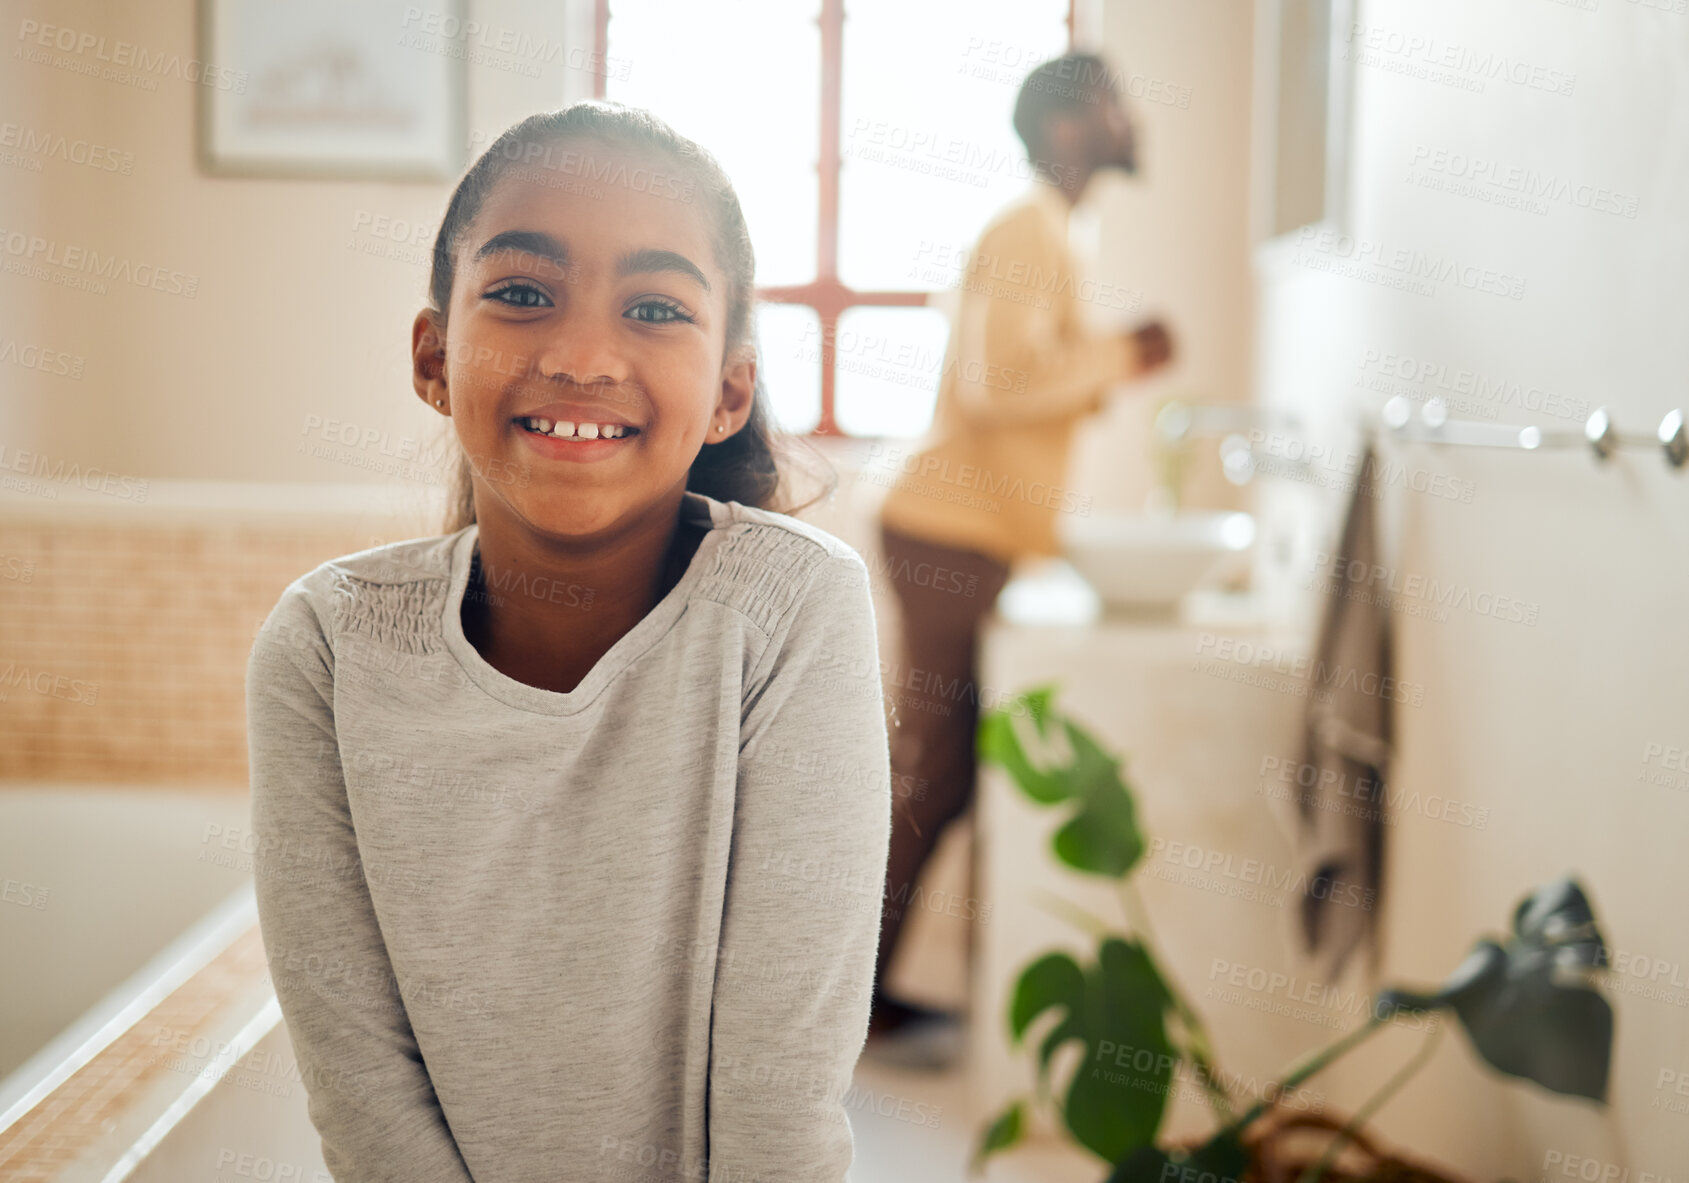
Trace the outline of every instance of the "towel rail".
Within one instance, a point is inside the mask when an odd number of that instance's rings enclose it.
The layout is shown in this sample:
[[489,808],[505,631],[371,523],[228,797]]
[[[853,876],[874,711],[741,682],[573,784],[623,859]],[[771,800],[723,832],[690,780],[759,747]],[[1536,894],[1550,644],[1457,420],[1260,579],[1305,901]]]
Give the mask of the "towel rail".
[[1382,409],[1382,419],[1393,435],[1408,442],[1515,449],[1533,451],[1545,448],[1588,447],[1603,461],[1623,447],[1660,447],[1670,467],[1681,470],[1689,459],[1689,434],[1681,408],[1668,412],[1653,435],[1619,432],[1607,408],[1598,408],[1588,418],[1581,431],[1549,429],[1449,419],[1446,405],[1439,399],[1426,400],[1415,417],[1410,400],[1400,395],[1389,400]]
[[[1380,411],[1383,425],[1393,437],[1407,442],[1534,451],[1549,448],[1588,447],[1603,461],[1622,448],[1659,447],[1671,468],[1681,470],[1689,460],[1689,428],[1681,408],[1668,412],[1653,435],[1619,431],[1606,407],[1595,410],[1580,429],[1558,429],[1449,419],[1446,403],[1434,398],[1423,403],[1416,417],[1410,400],[1400,395],[1389,400]],[[1244,485],[1260,474],[1306,480],[1316,471],[1307,446],[1299,443],[1294,451],[1269,446],[1262,450],[1259,430],[1248,436],[1235,431],[1220,442],[1220,456],[1225,477],[1233,484]],[[1174,439],[1187,433],[1188,423],[1175,419]],[[1293,418],[1280,417],[1287,427],[1300,426]]]

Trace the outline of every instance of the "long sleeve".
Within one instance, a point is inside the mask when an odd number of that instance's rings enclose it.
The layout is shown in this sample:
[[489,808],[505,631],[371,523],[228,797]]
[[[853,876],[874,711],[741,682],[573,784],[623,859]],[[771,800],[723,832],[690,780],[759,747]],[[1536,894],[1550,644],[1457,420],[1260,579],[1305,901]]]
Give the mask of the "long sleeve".
[[866,566],[857,554],[836,552],[818,564],[805,591],[777,627],[747,691],[712,1019],[708,1125],[710,1177],[785,1183],[838,1183],[846,1179],[854,1151],[845,1101],[866,1034],[891,826],[890,768],[873,609]]
[[307,1090],[309,1116],[321,1136],[324,1161],[335,1179],[346,1183],[473,1183],[436,1096],[400,997],[361,861],[343,778],[333,710],[334,656],[317,613],[297,583],[287,590],[257,635],[246,676],[257,904],[272,980]]
[[1076,417],[1099,410],[1106,386],[1131,378],[1137,363],[1135,347],[1124,332],[1096,333],[1062,310],[1071,308],[1067,294],[1078,282],[1065,247],[1031,217],[998,223],[982,236],[968,269],[956,326],[957,403],[964,417],[977,425],[1002,426]]

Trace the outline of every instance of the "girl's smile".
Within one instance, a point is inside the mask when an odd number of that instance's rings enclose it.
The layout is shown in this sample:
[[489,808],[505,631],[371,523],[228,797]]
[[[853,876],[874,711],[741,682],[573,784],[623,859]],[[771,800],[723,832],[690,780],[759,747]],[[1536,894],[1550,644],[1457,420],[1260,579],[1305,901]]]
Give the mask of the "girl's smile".
[[519,416],[513,421],[531,448],[544,458],[577,461],[599,460],[632,448],[640,433],[639,429],[614,412],[598,407],[552,403],[529,415]]
[[714,219],[726,207],[679,198],[640,182],[664,155],[578,135],[562,141],[572,155],[605,172],[605,182],[591,187],[547,185],[543,168],[498,173],[458,229],[441,238],[454,259],[444,317],[428,308],[412,324],[417,394],[450,417],[471,471],[477,558],[484,567],[594,589],[591,619],[540,601],[509,597],[499,604],[463,601],[465,637],[489,664],[527,684],[566,692],[659,602],[686,569],[705,532],[679,519],[692,468],[706,446],[729,439],[754,410],[756,349],[743,333],[750,266],[726,271]]
[[[524,472],[521,482],[485,482],[480,514],[544,536],[603,536],[656,513],[666,520],[675,510],[690,467],[704,444],[723,438],[710,427],[732,413],[738,398],[724,396],[723,306],[727,288],[701,206],[630,186],[608,186],[589,192],[550,187],[512,174],[497,184],[465,234],[450,320],[452,341],[446,376],[452,416],[467,454],[494,462],[488,470]],[[628,161],[630,176],[644,161],[637,152],[592,142],[593,160]]]

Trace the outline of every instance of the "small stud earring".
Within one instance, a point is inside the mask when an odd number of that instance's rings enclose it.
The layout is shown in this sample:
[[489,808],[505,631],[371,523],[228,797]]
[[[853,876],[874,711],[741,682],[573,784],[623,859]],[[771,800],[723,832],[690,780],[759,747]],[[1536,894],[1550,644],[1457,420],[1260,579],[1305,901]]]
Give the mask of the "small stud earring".
[[443,406],[445,401],[436,398],[435,403],[436,406]]
[[726,429],[724,425],[717,425],[717,429],[718,433],[722,432]]

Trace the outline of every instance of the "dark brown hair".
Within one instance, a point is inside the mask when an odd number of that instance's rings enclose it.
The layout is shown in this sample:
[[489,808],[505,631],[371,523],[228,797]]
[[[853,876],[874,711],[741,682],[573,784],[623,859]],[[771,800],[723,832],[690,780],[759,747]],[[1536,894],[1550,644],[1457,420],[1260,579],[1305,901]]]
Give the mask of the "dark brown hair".
[[1118,88],[1117,77],[1102,57],[1093,53],[1070,53],[1046,61],[1034,68],[1022,82],[1013,111],[1012,125],[1030,157],[1036,161],[1046,152],[1044,122],[1049,116],[1080,109],[1097,103],[1101,97]]
[[[755,340],[754,293],[755,258],[751,240],[733,184],[713,156],[646,109],[595,99],[532,115],[507,129],[466,171],[453,193],[435,240],[429,286],[430,310],[443,341],[453,285],[458,241],[500,179],[514,168],[530,167],[534,159],[547,160],[546,147],[564,138],[583,137],[649,152],[672,162],[676,175],[689,181],[685,199],[703,201],[712,218],[715,261],[728,278],[725,329],[725,351]],[[813,447],[802,445],[820,461],[822,488],[812,499],[786,509],[775,503],[786,474],[779,457],[795,450],[800,440],[775,428],[759,364],[750,416],[736,433],[719,443],[703,447],[689,470],[686,488],[713,498],[791,514],[834,492],[838,474]],[[469,461],[460,448],[456,451],[444,531],[451,534],[476,521]]]

